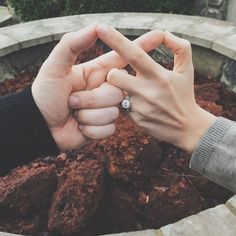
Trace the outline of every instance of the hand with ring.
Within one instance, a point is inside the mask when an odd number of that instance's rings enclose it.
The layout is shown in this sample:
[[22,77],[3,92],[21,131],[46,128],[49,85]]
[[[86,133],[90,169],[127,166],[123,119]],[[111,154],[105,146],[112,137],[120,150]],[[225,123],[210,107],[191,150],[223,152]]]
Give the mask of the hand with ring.
[[100,24],[97,28],[98,35],[101,40],[114,50],[137,72],[136,76],[129,75],[118,69],[113,69],[108,73],[107,78],[108,83],[128,92],[129,96],[129,114],[135,123],[148,131],[152,135],[160,140],[171,143],[189,152],[193,152],[199,140],[209,127],[216,119],[216,117],[198,106],[195,100],[194,93],[194,71],[192,61],[191,44],[186,40],[179,38],[168,32],[163,33],[162,43],[173,51],[174,55],[174,67],[173,71],[166,69],[157,63],[139,47],[110,26]]
[[[98,139],[104,138],[114,133],[115,129],[114,122],[118,115],[118,110],[115,106],[120,103],[123,98],[123,92],[118,88],[105,83],[106,77],[109,70],[115,67],[120,68],[124,67],[126,63],[117,53],[113,52],[108,53],[88,62],[77,65],[74,64],[79,53],[91,47],[96,41],[98,36],[96,31],[97,25],[92,25],[78,31],[65,34],[53,50],[46,61],[43,64],[32,86],[32,95],[37,106],[44,118],[47,124],[52,136],[61,151],[78,148],[86,142],[87,138]],[[160,33],[156,31],[148,33],[136,40],[136,43],[146,51],[151,50],[157,46],[160,40],[158,36]]]

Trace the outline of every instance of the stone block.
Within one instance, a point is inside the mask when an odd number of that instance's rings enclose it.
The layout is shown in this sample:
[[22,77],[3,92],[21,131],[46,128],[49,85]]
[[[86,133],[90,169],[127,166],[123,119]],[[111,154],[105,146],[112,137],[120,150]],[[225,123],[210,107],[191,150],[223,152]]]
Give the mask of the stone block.
[[216,7],[219,6],[225,2],[225,0],[207,0],[209,1],[209,5],[216,6]]
[[201,212],[199,214],[188,217],[174,224],[171,224],[161,228],[162,232],[163,232],[164,236],[187,236],[191,235],[206,236],[221,236],[223,235],[232,236],[236,235],[236,217],[227,207],[223,205],[218,206]]
[[236,93],[236,62],[235,60],[227,59],[223,66],[223,72],[221,78],[220,77],[221,82],[225,83],[229,88],[231,90]]
[[222,55],[209,49],[204,48],[194,45],[192,46],[193,58],[193,62],[195,71],[199,74],[201,74],[209,76],[212,78],[217,78],[221,77],[222,73],[223,73],[222,68],[225,61],[225,56]]
[[22,236],[20,235],[12,234],[8,233],[0,232],[0,236]]
[[43,28],[50,32],[53,36],[53,39],[56,41],[60,40],[62,36],[66,33],[73,31],[76,31],[82,29],[87,26],[94,23],[104,23],[112,25],[115,27],[115,23],[117,22],[117,18],[119,18],[118,13],[110,13],[108,14],[99,14],[79,15],[69,16],[57,18],[52,18],[44,20],[40,20],[40,24],[44,27]]
[[112,23],[112,27],[113,26],[121,30],[122,33],[127,35],[134,36],[138,36],[151,30],[155,23],[157,19],[159,19],[161,15],[160,14],[150,13],[140,14],[142,13],[130,13],[132,14],[126,13],[119,13],[116,18]]
[[227,15],[227,21],[231,22],[235,24],[236,24],[236,14],[235,16],[236,8],[236,1],[234,0],[228,0],[228,4]]
[[186,39],[191,41],[192,44],[198,45],[207,48],[212,48],[213,41],[215,41],[222,38],[228,37],[236,33],[236,27],[232,24],[230,24],[226,22],[208,18],[203,18],[202,20],[193,25],[182,33],[182,37]]
[[23,23],[12,26],[5,27],[0,29],[0,33],[4,34],[4,35],[8,36],[18,42],[19,42],[21,48],[25,48],[30,47],[37,45],[42,44],[53,41],[53,38],[51,34],[48,30],[44,28],[42,24],[40,24],[40,21],[33,21],[31,22]]
[[7,8],[7,7],[0,6],[0,26],[1,26],[3,25],[11,19],[11,16]]
[[86,26],[83,22],[83,19],[78,15],[74,16],[72,16],[56,18],[53,18],[41,20],[39,21],[43,28],[51,34],[53,38],[53,41],[57,41],[61,39],[61,38],[64,34],[72,31],[76,31],[85,27]]
[[229,35],[225,37],[220,39],[213,42],[212,48],[213,50],[218,52],[222,54],[227,56],[228,57],[233,59],[236,60],[236,32],[235,34]]
[[236,195],[235,195],[227,201],[226,205],[236,216]]
[[166,30],[170,32],[174,33],[178,36],[181,36],[182,32],[183,32],[190,28],[195,24],[201,20],[201,17],[195,16],[189,16],[170,14],[169,15],[163,14],[158,14],[158,18],[157,16],[156,19],[155,23],[150,26],[151,29],[159,29]]
[[20,49],[20,46],[18,42],[11,37],[9,37],[5,35],[0,33],[0,57],[1,57],[10,53],[16,51]]
[[16,71],[14,69],[10,64],[6,58],[0,58],[0,82],[6,79],[8,79],[12,78],[16,75]]
[[13,54],[8,55],[7,58],[12,68],[14,68],[16,72],[21,72],[27,68],[28,67],[32,65],[38,64],[42,62],[41,59],[41,53],[38,47],[31,47],[33,48],[29,48],[23,49],[18,51]]
[[146,230],[142,231],[129,232],[117,234],[103,235],[106,236],[159,236],[155,230]]
[[[87,25],[94,23],[103,23],[111,25],[114,27],[118,27],[119,25],[119,19],[125,17],[127,13],[123,13],[119,12],[121,13],[105,13],[93,14],[89,14],[81,15],[82,20],[83,18],[83,22],[86,26]],[[132,13],[130,14],[134,14],[136,13]]]
[[161,230],[159,229],[157,230],[156,231],[156,236],[164,236]]

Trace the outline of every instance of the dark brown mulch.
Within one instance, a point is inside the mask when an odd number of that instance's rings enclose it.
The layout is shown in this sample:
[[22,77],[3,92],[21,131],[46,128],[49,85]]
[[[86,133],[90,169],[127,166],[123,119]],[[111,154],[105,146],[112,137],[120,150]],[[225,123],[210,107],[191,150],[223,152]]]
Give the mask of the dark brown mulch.
[[[158,228],[162,226],[179,220],[190,215],[225,202],[233,193],[199,175],[188,167],[190,156],[181,150],[169,144],[157,141],[132,123],[123,112],[117,121],[117,132],[108,139],[92,142],[79,150],[63,153],[56,157],[42,157],[25,166],[16,168],[5,177],[0,178],[0,231],[44,236],[49,235],[78,235],[85,236],[139,230],[150,228]],[[196,98],[200,105],[214,114],[224,116],[234,120],[236,116],[236,95],[229,91],[220,83],[211,79],[196,75],[195,88]],[[12,80],[3,81],[0,85],[0,94],[4,95],[20,90],[32,82],[36,74],[26,71]],[[82,62],[89,58],[102,53],[100,48],[96,47],[81,55],[78,61]]]

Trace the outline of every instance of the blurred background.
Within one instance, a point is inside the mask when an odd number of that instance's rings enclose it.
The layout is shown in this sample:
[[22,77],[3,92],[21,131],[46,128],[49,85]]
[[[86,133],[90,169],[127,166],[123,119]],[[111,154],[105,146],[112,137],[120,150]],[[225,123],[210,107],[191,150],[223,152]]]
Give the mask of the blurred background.
[[228,20],[236,23],[236,19],[235,15],[236,9],[236,0],[144,0],[146,1],[140,0],[39,0],[0,0],[0,5],[6,5],[18,20],[25,21],[35,20],[39,19],[76,14],[96,13],[117,12],[150,12],[180,14],[205,16],[223,20]]

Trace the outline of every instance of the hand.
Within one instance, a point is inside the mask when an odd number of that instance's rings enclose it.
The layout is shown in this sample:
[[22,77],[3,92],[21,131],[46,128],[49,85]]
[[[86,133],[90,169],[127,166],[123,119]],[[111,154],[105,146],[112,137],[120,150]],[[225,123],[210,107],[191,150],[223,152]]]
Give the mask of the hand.
[[[118,112],[114,106],[119,103],[123,97],[122,92],[118,89],[108,85],[100,86],[104,81],[109,70],[115,66],[125,66],[124,62],[115,52],[109,53],[92,61],[78,65],[74,65],[76,58],[80,52],[92,46],[97,39],[96,24],[76,32],[65,34],[61,40],[44,63],[41,68],[32,86],[32,92],[35,102],[46,121],[53,137],[58,146],[61,150],[65,150],[77,148],[85,143],[86,138],[82,131],[92,138],[104,138],[112,134],[115,129],[112,123]],[[140,38],[137,42],[147,50],[154,48],[156,43],[158,45],[159,40],[150,40],[150,43],[147,43],[151,35],[150,34]],[[73,107],[96,109],[77,113],[73,116],[68,103],[69,98],[73,91],[82,91],[73,95],[75,96],[70,98],[70,105]],[[97,94],[103,95],[104,100],[98,104]],[[97,123],[98,120],[97,116],[107,118],[100,123]],[[79,125],[86,119],[83,126]],[[110,99],[110,94],[112,94],[112,99]],[[103,108],[98,111],[97,108]],[[90,89],[86,92],[81,92]]]
[[[81,124],[83,124],[82,129],[80,124],[80,129],[81,133],[88,137],[93,139],[98,138],[97,133],[104,133],[104,129],[101,125],[105,125],[110,114],[111,117],[118,117],[118,109],[114,107],[106,108],[104,110],[104,107],[114,106],[115,103],[118,104],[116,97],[120,97],[115,90],[111,85],[109,91],[105,92],[103,84],[106,79],[108,71],[114,67],[118,68],[122,68],[126,66],[127,62],[120,57],[116,52],[112,51],[101,56],[95,59],[85,63],[75,66],[76,70],[83,70],[84,72],[85,79],[87,82],[86,90],[82,91],[75,92],[70,96],[69,103],[70,108],[74,110],[76,120]],[[159,46],[163,40],[163,31],[155,30],[143,35],[135,40],[134,39],[134,43],[141,47],[145,51],[149,51],[159,47]],[[97,87],[102,84],[98,89],[90,90]],[[94,110],[90,109],[93,108]],[[92,119],[90,118],[95,117]]]
[[131,106],[131,110],[130,115],[136,124],[144,128],[152,135],[160,140],[171,143],[189,152],[193,152],[199,140],[213,122],[215,121],[216,117],[199,107],[195,101],[194,92],[194,72],[192,60],[191,46],[189,42],[183,39],[177,37],[168,32],[164,32],[163,44],[174,52],[174,67],[173,71],[168,70],[159,65],[153,60],[142,50],[114,29],[110,27],[106,26],[106,34],[99,32],[104,32],[104,26],[98,26],[98,37],[113,49],[136,70],[138,76],[134,77],[117,69],[112,69],[107,76],[107,82],[128,92],[130,96]]

